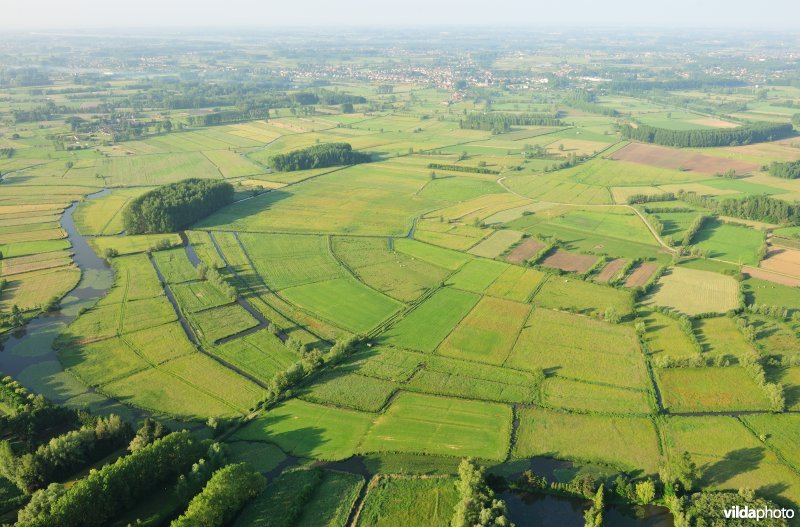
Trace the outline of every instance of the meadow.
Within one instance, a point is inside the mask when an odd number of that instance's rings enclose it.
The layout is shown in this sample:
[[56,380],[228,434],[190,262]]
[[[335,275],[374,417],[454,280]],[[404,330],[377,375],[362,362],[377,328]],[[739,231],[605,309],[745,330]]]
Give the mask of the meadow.
[[[233,525],[346,525],[360,507],[355,525],[449,525],[457,495],[452,477],[460,457],[474,456],[504,472],[537,456],[574,462],[574,472],[656,476],[660,462],[686,449],[703,469],[702,489],[753,487],[761,494],[797,503],[800,497],[797,411],[800,405],[798,310],[794,240],[798,227],[758,219],[715,216],[717,200],[757,196],[789,202],[800,195],[797,181],[777,179],[760,167],[798,157],[794,138],[746,145],[680,149],[624,140],[617,125],[632,121],[681,130],[725,130],[727,115],[790,120],[779,96],[800,105],[800,93],[775,83],[758,95],[752,87],[696,91],[648,90],[635,97],[599,82],[590,111],[574,107],[561,86],[499,84],[455,90],[409,82],[346,80],[333,74],[323,84],[302,75],[253,83],[271,103],[269,115],[209,125],[203,120],[234,115],[240,107],[221,87],[221,105],[159,108],[164,96],[179,106],[186,79],[108,78],[102,87],[54,78],[47,86],[0,85],[0,148],[16,149],[0,156],[0,337],[11,344],[0,356],[0,370],[55,401],[125,414],[132,421],[146,415],[228,444],[230,461],[244,461],[269,477],[268,487],[246,507]],[[224,180],[233,185],[233,202],[177,232],[126,234],[122,215],[131,200],[152,188],[191,177]],[[272,156],[343,141],[366,162],[280,171]],[[512,125],[507,129],[468,129],[464,116],[526,111],[552,115],[559,126]],[[752,354],[763,364],[768,382],[782,382],[787,411],[773,413],[765,391],[741,363]],[[54,115],[40,121],[16,122],[39,98],[60,101]],[[122,131],[100,103],[112,101],[141,125]],[[210,71],[260,75],[219,53]],[[307,59],[276,52],[265,59],[290,72]],[[110,270],[106,279],[84,268],[88,257],[105,259]],[[721,96],[747,102],[747,112],[721,111]],[[679,243],[700,214],[709,216],[684,249]],[[321,98],[359,96],[351,111]],[[496,61],[519,73],[517,60],[500,51]],[[352,50],[354,71],[365,67],[359,50]],[[677,97],[686,97],[687,110],[672,109]],[[748,339],[735,316],[754,327]],[[547,69],[550,58],[537,55],[537,68]],[[629,67],[597,56],[602,66]],[[18,329],[44,312],[27,333]],[[191,70],[207,66],[199,53]],[[312,105],[298,102],[311,95],[321,99]],[[83,121],[68,120],[74,105]],[[684,189],[697,196],[669,196]]]

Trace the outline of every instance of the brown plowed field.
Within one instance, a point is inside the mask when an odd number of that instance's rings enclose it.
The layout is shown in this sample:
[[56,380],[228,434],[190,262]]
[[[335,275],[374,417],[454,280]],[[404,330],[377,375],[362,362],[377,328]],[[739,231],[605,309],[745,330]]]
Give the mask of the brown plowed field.
[[742,273],[754,278],[769,281],[774,283],[791,287],[800,287],[800,278],[797,279],[782,275],[775,274],[761,269],[750,267],[742,267]]
[[595,278],[595,281],[600,282],[606,283],[611,279],[624,267],[626,263],[626,259],[615,259],[610,262],[599,272]]
[[529,238],[517,246],[507,255],[506,260],[512,263],[523,263],[531,258],[544,248],[545,244],[538,240],[537,239]]
[[762,268],[770,270],[800,278],[800,250],[793,249],[772,247],[767,256],[759,265]]
[[681,169],[706,174],[723,173],[732,168],[740,175],[758,170],[759,166],[754,163],[706,155],[686,150],[667,148],[661,146],[637,143],[632,143],[612,153],[611,159],[671,169]]
[[647,282],[657,270],[659,266],[656,264],[649,264],[645,263],[637,267],[628,277],[625,282],[625,287],[631,288],[645,285]]
[[585,273],[597,262],[598,258],[597,256],[575,254],[558,249],[554,253],[545,258],[541,265],[546,267],[558,269],[567,272]]

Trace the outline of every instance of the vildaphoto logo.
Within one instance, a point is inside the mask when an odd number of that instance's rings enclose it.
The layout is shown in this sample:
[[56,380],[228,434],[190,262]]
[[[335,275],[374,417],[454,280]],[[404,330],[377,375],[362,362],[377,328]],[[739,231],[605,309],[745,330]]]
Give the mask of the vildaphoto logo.
[[771,509],[766,507],[756,508],[752,508],[748,506],[735,506],[724,510],[724,515],[726,519],[754,519],[758,520],[769,519],[793,519],[795,516],[795,510],[792,509],[780,508]]

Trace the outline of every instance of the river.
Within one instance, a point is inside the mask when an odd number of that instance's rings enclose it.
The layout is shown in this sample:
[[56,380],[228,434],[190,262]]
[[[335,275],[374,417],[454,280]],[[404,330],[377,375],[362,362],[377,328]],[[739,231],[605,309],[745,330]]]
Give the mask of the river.
[[[90,247],[85,237],[78,233],[73,218],[77,203],[73,203],[63,214],[61,224],[72,246],[73,260],[82,273],[79,284],[63,298],[57,310],[39,315],[19,330],[13,332],[3,343],[0,355],[0,372],[14,377],[31,391],[43,395],[53,402],[70,406],[89,406],[97,413],[115,412],[127,419],[139,419],[143,414],[94,391],[63,370],[53,346],[55,339],[78,315],[81,309],[92,307],[109,289],[113,283],[113,271]],[[90,195],[86,199],[98,198],[111,192],[107,189]]]

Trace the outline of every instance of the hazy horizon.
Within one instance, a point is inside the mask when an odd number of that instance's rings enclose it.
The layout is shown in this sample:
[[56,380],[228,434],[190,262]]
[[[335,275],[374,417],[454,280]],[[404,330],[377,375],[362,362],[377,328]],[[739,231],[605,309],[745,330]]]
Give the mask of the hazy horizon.
[[247,29],[286,27],[360,27],[479,26],[550,28],[559,26],[568,28],[583,27],[684,29],[694,28],[772,30],[793,30],[800,15],[800,3],[783,0],[761,2],[755,11],[752,2],[715,0],[702,3],[688,0],[677,0],[657,6],[630,0],[612,0],[601,3],[584,0],[575,0],[565,9],[555,8],[553,2],[510,0],[495,0],[488,2],[473,0],[431,2],[423,0],[408,0],[403,4],[362,0],[344,0],[334,3],[323,0],[299,0],[292,2],[260,2],[256,0],[228,0],[222,10],[218,2],[177,0],[140,0],[128,9],[106,0],[76,0],[70,3],[52,0],[6,0],[0,28],[7,30],[115,29],[119,28],[138,29],[242,28]]

